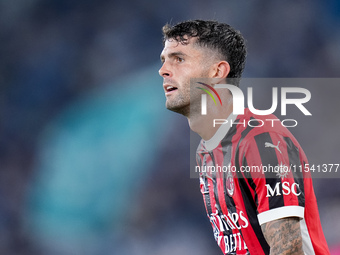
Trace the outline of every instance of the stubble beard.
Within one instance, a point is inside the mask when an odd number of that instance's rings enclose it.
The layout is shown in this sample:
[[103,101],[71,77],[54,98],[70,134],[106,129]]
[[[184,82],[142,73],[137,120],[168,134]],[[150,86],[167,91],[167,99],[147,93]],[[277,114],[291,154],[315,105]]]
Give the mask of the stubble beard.
[[[172,111],[183,115],[189,119],[193,115],[200,112],[200,101],[201,95],[202,93],[197,90],[190,92],[191,83],[189,79],[188,81],[184,83],[182,87],[184,91],[178,91],[176,97],[177,98],[168,98],[166,101],[166,107],[167,109]],[[204,78],[208,77],[208,69],[204,69],[201,74],[201,77]]]
[[[177,95],[173,95],[166,99],[166,107],[167,109],[180,114],[184,115],[185,117],[189,117],[190,111],[190,89],[188,89],[182,92],[178,91],[177,90]],[[183,88],[187,88],[191,85],[189,84],[184,84]],[[174,97],[175,98],[170,98],[172,97]]]
[[197,90],[190,91],[190,82],[189,82],[183,86],[187,89],[186,90],[179,93],[173,98],[168,98],[166,102],[166,107],[167,109],[180,114],[188,118],[192,117],[197,114],[200,114],[201,110],[201,96],[202,92],[201,91],[197,89]]

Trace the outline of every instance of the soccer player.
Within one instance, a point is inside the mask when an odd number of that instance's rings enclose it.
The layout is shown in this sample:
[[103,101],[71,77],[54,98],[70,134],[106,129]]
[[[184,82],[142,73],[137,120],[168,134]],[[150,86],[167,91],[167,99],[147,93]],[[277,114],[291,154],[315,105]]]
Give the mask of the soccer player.
[[[256,116],[248,109],[241,115],[233,115],[232,95],[227,89],[219,90],[218,95],[222,106],[216,105],[210,100],[205,100],[210,114],[203,115],[201,109],[201,100],[204,88],[214,92],[214,84],[229,84],[235,79],[233,84],[237,86],[245,65],[246,49],[244,40],[240,32],[225,24],[212,21],[195,20],[180,23],[174,26],[167,25],[163,26],[164,46],[161,56],[162,66],[159,72],[163,80],[167,109],[181,114],[188,118],[190,128],[200,135],[202,139],[197,150],[197,162],[200,169],[209,169],[200,173],[200,187],[208,217],[211,223],[216,241],[224,254],[309,254],[325,255],[329,253],[320,222],[317,204],[310,175],[306,168],[308,161],[300,145],[290,132],[273,116]],[[199,89],[190,89],[192,78],[211,78],[215,83],[196,82]],[[214,119],[220,119],[222,115],[231,124],[212,125]],[[288,166],[297,166],[294,172]],[[268,124],[264,119],[273,119]],[[214,171],[221,168],[224,171]]]

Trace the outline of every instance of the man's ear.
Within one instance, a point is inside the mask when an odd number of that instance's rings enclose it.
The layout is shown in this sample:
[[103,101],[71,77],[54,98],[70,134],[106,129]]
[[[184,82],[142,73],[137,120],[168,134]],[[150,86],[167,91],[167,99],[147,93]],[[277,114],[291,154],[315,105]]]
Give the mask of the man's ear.
[[214,71],[213,78],[216,78],[225,79],[228,75],[230,71],[230,66],[228,62],[226,61],[221,61],[215,64],[215,66]]

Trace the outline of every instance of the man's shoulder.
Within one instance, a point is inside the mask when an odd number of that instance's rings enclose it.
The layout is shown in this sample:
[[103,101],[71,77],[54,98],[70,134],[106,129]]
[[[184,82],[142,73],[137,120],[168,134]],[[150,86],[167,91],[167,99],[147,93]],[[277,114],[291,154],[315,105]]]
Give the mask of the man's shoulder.
[[244,115],[239,115],[235,121],[235,125],[239,126],[239,131],[242,135],[243,139],[250,139],[258,135],[265,133],[277,134],[288,137],[294,137],[292,133],[287,129],[288,125],[282,121],[273,114],[267,115],[255,115],[246,107]]
[[239,115],[235,121],[235,125],[237,130],[232,140],[233,144],[237,144],[237,150],[246,149],[255,144],[258,144],[270,146],[270,144],[275,145],[279,143],[287,143],[288,141],[294,144],[295,146],[300,147],[299,143],[294,136],[282,122],[282,121],[272,114],[263,116],[254,114],[249,111],[249,109],[245,109],[245,115]]

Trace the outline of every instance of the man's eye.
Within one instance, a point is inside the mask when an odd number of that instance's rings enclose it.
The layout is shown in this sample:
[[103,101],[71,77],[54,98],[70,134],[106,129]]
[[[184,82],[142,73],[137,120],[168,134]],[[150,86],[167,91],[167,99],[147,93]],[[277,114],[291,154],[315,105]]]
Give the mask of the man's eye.
[[180,62],[178,63],[184,62],[184,59],[179,57],[177,57],[176,60],[176,62]]

